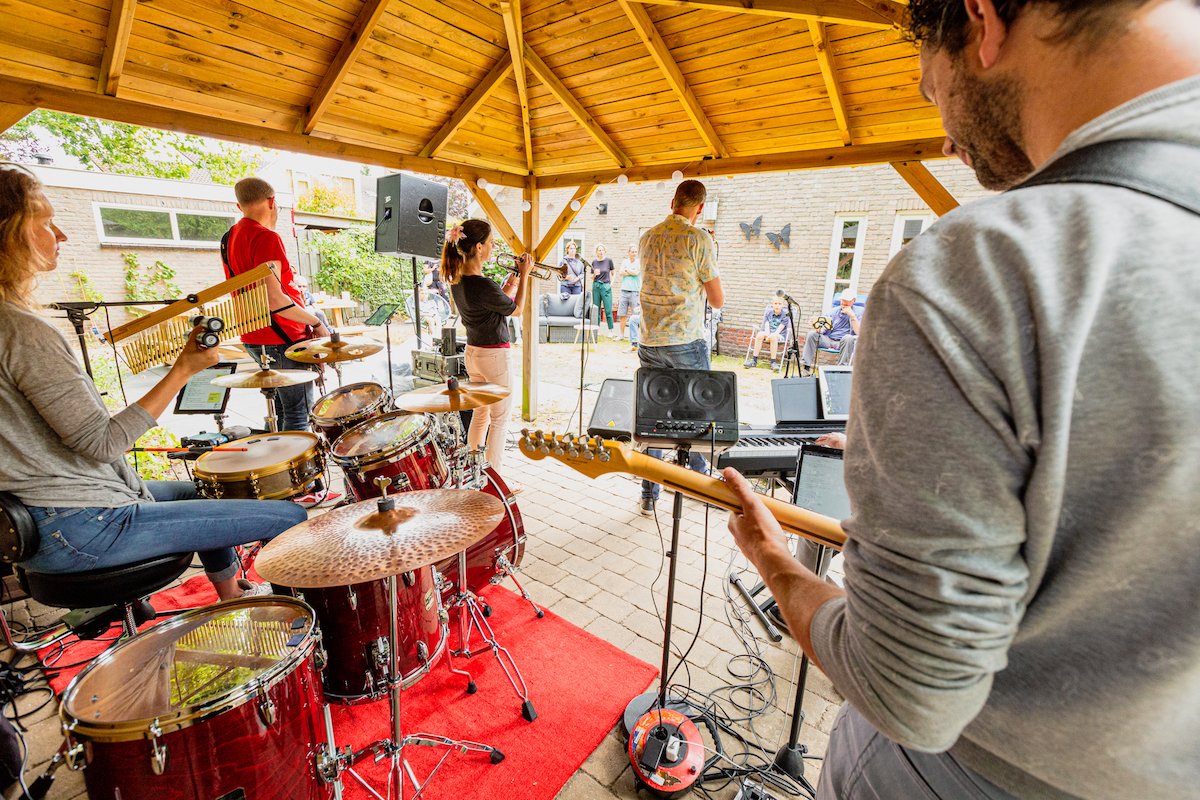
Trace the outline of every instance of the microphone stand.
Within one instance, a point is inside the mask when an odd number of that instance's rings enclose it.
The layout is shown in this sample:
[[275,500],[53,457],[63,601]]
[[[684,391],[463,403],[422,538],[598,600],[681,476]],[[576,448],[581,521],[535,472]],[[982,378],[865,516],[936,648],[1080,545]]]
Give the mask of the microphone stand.
[[[588,328],[590,313],[589,298],[587,292],[587,272],[590,267],[583,260],[579,259],[582,266],[580,283],[582,300],[581,309],[580,363],[579,392],[578,406],[579,410],[578,435],[583,436],[583,401],[585,381],[585,369]],[[597,322],[597,340],[599,326]]]
[[[802,316],[802,312],[799,306],[793,302],[789,296],[784,295],[783,299],[787,302],[790,328],[788,345],[784,357],[784,365],[783,378],[789,378],[793,363],[798,377],[802,371],[799,360],[800,356],[797,333],[796,316]],[[796,306],[796,313],[793,315],[793,306]]]
[[125,307],[141,305],[169,305],[179,300],[175,299],[136,301],[88,301],[84,302],[68,301],[56,302],[48,305],[52,309],[64,311],[67,319],[72,325],[78,339],[84,367],[89,377],[95,379],[88,352],[87,341],[84,324],[91,314],[101,308],[116,307]]

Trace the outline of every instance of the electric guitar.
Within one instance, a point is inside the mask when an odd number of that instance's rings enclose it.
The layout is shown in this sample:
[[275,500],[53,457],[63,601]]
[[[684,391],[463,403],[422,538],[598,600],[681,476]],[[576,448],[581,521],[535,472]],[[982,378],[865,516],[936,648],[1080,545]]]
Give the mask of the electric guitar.
[[[632,450],[628,444],[598,437],[578,437],[569,433],[561,435],[523,430],[520,445],[521,452],[531,459],[540,460],[549,456],[592,478],[609,473],[628,473],[729,511],[742,512],[742,506],[737,496],[725,482]],[[759,497],[784,530],[840,551],[846,538],[838,520],[765,496]]]

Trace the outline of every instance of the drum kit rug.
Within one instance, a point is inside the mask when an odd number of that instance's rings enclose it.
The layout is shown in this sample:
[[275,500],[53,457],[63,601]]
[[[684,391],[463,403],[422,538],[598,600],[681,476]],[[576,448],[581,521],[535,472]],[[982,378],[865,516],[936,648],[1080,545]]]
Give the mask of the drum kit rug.
[[[498,642],[487,619],[491,611],[476,593],[509,577],[539,618],[545,615],[514,577],[525,546],[524,525],[512,494],[497,472],[464,446],[459,410],[484,407],[507,397],[507,387],[451,381],[391,398],[382,385],[366,382],[341,387],[315,402],[309,419],[317,433],[272,431],[231,442],[239,450],[206,452],[195,463],[194,480],[203,497],[288,499],[324,486],[328,457],[343,470],[351,500],[282,533],[258,552],[256,570],[287,596],[233,600],[184,613],[112,648],[83,670],[66,689],[61,707],[67,764],[83,770],[89,798],[133,800],[325,800],[342,797],[343,776],[352,777],[374,798],[418,797],[452,754],[479,752],[498,764],[505,756],[495,747],[436,734],[402,732],[400,696],[444,660],[450,672],[464,677],[468,694],[477,691],[471,674],[453,663],[490,650],[521,702],[522,716],[531,723],[537,716],[525,682],[510,652]],[[391,736],[356,748],[335,746],[329,703],[352,704],[386,698],[390,700]],[[313,380],[313,371],[264,369],[214,379],[220,386],[263,389],[272,421],[274,389]],[[363,358],[377,346],[340,340],[304,342],[288,357],[320,363]],[[403,754],[411,745],[444,748],[428,775],[420,780]],[[354,768],[363,758],[390,762],[385,786],[373,787]]]

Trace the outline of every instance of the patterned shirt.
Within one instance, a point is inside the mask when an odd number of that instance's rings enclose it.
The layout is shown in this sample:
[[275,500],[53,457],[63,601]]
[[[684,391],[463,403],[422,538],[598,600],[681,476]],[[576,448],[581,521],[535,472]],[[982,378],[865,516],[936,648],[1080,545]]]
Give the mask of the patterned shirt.
[[703,284],[719,277],[712,239],[706,231],[689,223],[686,218],[672,213],[661,223],[646,231],[641,238],[639,248],[642,271],[641,299],[643,315],[640,344],[648,346],[662,346],[677,345],[705,339],[703,316],[705,297]]

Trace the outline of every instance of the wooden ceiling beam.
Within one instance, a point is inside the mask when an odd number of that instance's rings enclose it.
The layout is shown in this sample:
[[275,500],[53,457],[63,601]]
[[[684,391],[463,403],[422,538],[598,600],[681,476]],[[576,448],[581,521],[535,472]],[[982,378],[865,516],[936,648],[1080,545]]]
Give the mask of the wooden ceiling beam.
[[464,179],[465,184],[472,195],[481,206],[488,219],[515,253],[519,255],[527,251],[526,246],[504,214],[487,191],[474,180],[470,179]]
[[97,91],[105,95],[116,96],[123,71],[138,0],[113,0],[111,9],[102,61],[100,67],[97,84]]
[[526,43],[524,50],[525,61],[537,77],[576,120],[611,158],[622,168],[627,168],[632,165],[632,160],[625,154],[571,93],[567,88],[534,51]]
[[513,61],[506,52],[498,60],[486,76],[480,81],[449,118],[420,151],[419,156],[425,158],[435,158],[467,119],[491,96],[502,81],[513,70]]
[[663,75],[683,106],[685,111],[714,157],[727,158],[729,153],[707,116],[671,53],[644,7],[633,0],[617,0]]
[[808,25],[817,60],[842,140],[845,145],[852,145],[852,140],[846,107],[836,69],[833,63],[824,23],[810,20]]
[[894,161],[890,164],[917,194],[937,215],[941,216],[958,207],[959,203],[921,161]]
[[320,136],[305,135],[297,132],[271,129],[218,117],[203,115],[75,90],[66,89],[0,76],[0,102],[41,108],[154,128],[204,136],[269,148],[327,156],[356,162],[460,179],[484,177],[496,184],[521,187],[526,186],[526,174],[499,170],[489,170],[458,163],[407,155],[386,149],[348,143]]
[[24,104],[16,104],[4,102],[0,104],[0,134],[2,134],[10,129],[31,112],[35,110],[35,107]]
[[352,68],[382,17],[386,8],[388,0],[366,0],[348,34],[309,102],[302,124],[302,133],[309,134],[314,130],[322,116],[328,108],[341,85]]
[[801,19],[871,28],[892,28],[899,25],[905,12],[904,5],[890,0],[784,0],[637,0],[637,2],[722,12],[756,14],[764,16]]
[[532,173],[533,169],[533,154],[527,79],[524,56],[523,21],[520,0],[511,0],[501,3],[501,7],[518,95],[521,112],[524,145],[527,169]]
[[626,170],[598,170],[538,176],[537,183],[539,189],[561,188],[586,184],[599,184],[611,182],[624,173],[631,182],[670,180],[673,172],[678,169],[688,177],[701,178],[762,172],[775,172],[865,165],[942,158],[941,151],[944,137],[913,141],[796,151],[769,155],[747,156],[639,166]]
[[[580,186],[546,233],[534,252],[536,261],[541,262],[550,254],[562,234],[570,225],[581,211],[583,206],[599,186],[594,183]],[[577,211],[571,207],[577,200],[580,207]]]

